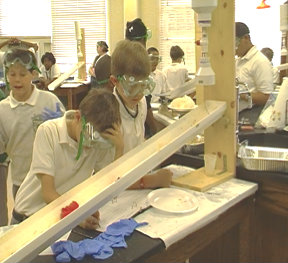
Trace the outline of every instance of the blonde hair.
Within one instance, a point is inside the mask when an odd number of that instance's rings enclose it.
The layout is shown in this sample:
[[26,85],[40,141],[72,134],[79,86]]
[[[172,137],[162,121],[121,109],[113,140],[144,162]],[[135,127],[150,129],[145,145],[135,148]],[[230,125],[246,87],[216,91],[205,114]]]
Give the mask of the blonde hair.
[[114,51],[112,55],[111,66],[111,71],[112,75],[117,76],[121,76],[125,75],[143,78],[145,78],[149,76],[151,70],[150,67],[151,67],[149,58],[147,52],[143,46],[139,42],[126,40],[123,40],[118,42]]
[[88,122],[90,122],[96,126],[98,131],[102,132],[109,128],[111,128],[113,123],[121,123],[121,120],[119,108],[119,104],[115,96],[110,92],[104,89],[91,89],[89,92],[81,102],[79,106],[79,110],[86,120]]

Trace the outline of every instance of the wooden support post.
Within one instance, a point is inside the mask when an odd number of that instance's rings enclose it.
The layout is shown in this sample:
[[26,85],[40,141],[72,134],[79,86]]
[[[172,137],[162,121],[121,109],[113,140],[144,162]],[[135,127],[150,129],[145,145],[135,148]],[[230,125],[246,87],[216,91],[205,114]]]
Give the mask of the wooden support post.
[[78,63],[82,63],[84,62],[83,66],[81,66],[78,70],[78,79],[81,80],[86,80],[87,75],[86,70],[86,57],[85,40],[85,32],[84,28],[81,28],[81,34],[82,38],[81,43],[81,52],[83,56],[79,57],[78,58]]
[[[167,127],[145,142],[132,150],[85,181],[64,194],[40,210],[20,224],[0,237],[0,262],[6,263],[27,262],[35,257],[44,249],[84,219],[93,213],[107,202],[117,195],[171,155],[191,138],[222,117],[226,109],[226,103],[218,101],[207,101],[196,109],[188,113],[175,123]],[[61,208],[66,206],[75,200],[79,203],[79,207],[66,217],[60,220],[60,214]]]
[[208,49],[211,65],[215,73],[216,84],[212,86],[201,86],[197,87],[197,102],[199,97],[200,102],[211,99],[225,101],[227,102],[227,109],[222,119],[207,129],[204,134],[205,138],[205,153],[217,153],[218,157],[216,168],[222,170],[225,162],[227,162],[227,171],[235,175],[236,159],[236,113],[236,106],[237,100],[235,82],[235,44],[235,36],[234,32],[235,28],[235,20],[234,16],[235,8],[235,4],[234,0],[229,1],[223,0],[218,0],[217,8],[212,13],[212,22],[211,27],[208,28]]

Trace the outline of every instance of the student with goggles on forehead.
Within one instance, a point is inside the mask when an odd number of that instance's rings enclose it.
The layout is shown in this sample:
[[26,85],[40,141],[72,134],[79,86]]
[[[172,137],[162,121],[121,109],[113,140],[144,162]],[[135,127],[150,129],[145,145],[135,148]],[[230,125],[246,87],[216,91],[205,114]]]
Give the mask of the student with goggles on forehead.
[[37,67],[37,62],[34,54],[26,49],[13,48],[8,50],[5,54],[4,59],[4,67],[6,84],[10,89],[10,95],[5,99],[0,102],[0,133],[0,153],[7,152],[10,159],[10,169],[13,187],[13,196],[15,197],[17,191],[27,174],[31,163],[33,143],[36,131],[39,125],[48,119],[55,118],[62,116],[65,109],[59,99],[52,93],[39,90],[32,83],[32,81],[39,71]]
[[[154,88],[155,84],[149,76],[151,70],[149,57],[143,45],[135,41],[122,40],[118,43],[112,55],[111,68],[111,76],[110,78],[115,87],[114,89],[114,93],[120,105],[120,112],[122,124],[122,129],[124,141],[124,154],[144,142],[145,130],[145,123],[147,111],[146,100],[144,96],[151,94]],[[166,169],[161,169],[154,174],[145,176],[132,186],[138,188],[144,188],[166,187],[170,185],[172,173]]]
[[[12,221],[11,223],[17,223],[25,219],[64,193],[91,176],[93,172],[98,171],[122,155],[123,151],[123,138],[120,129],[121,120],[119,112],[119,104],[115,97],[112,93],[102,89],[92,89],[81,102],[79,106],[79,110],[73,110],[67,111],[63,117],[54,120],[48,121],[39,126],[35,139],[33,153],[33,157],[30,170],[19,190],[16,197]],[[96,210],[95,213],[85,220],[80,224],[83,228],[96,229],[99,222],[99,214]]]

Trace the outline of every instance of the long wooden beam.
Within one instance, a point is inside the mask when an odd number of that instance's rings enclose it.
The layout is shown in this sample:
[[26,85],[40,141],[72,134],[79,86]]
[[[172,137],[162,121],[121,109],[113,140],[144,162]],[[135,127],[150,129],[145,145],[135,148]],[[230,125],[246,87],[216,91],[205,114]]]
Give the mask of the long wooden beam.
[[73,66],[73,67],[63,74],[58,77],[58,78],[48,85],[48,89],[51,91],[55,90],[58,86],[60,86],[62,82],[69,78],[75,71],[82,67],[85,63],[86,62],[78,62],[78,63]]
[[[188,113],[175,123],[168,126],[160,132],[103,169],[93,176],[64,194],[33,215],[23,222],[0,237],[0,262],[10,263],[22,262],[26,262],[34,258],[43,250],[84,219],[97,210],[106,203],[167,158],[181,147],[192,137],[198,134],[223,116],[226,109],[226,102],[216,101],[207,101],[195,109]],[[79,203],[79,208],[74,211],[66,217],[60,220],[60,209],[75,200]]]

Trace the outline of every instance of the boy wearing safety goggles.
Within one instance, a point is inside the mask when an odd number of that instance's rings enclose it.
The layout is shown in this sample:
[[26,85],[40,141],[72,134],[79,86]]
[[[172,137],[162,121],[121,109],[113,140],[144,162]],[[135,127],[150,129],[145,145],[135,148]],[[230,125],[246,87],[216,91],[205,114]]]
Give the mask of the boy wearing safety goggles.
[[[155,84],[150,76],[150,61],[147,53],[144,47],[140,43],[135,41],[123,40],[118,43],[112,55],[111,68],[111,80],[115,86],[114,93],[120,105],[120,112],[122,124],[122,129],[124,141],[124,154],[144,142],[145,130],[145,123],[147,111],[146,101],[144,96],[150,95],[155,86]],[[145,176],[139,181],[134,184],[131,188],[145,188],[166,187],[170,185],[172,173],[166,169],[162,169],[152,175]]]
[[30,167],[32,156],[32,148],[36,130],[40,123],[48,119],[62,116],[65,109],[59,99],[52,93],[38,90],[31,82],[37,74],[38,69],[35,55],[27,49],[14,48],[9,50],[5,53],[4,60],[4,68],[6,84],[10,89],[10,95],[5,99],[0,102],[0,154],[6,151],[11,161],[10,165],[13,187],[13,192],[14,198],[20,185],[23,181]]
[[[40,125],[36,134],[33,151],[33,157],[30,170],[19,190],[16,197],[15,206],[13,213],[12,223],[16,223],[25,219],[64,193],[91,176],[92,173],[98,171],[123,154],[123,140],[120,128],[121,121],[119,111],[119,104],[114,95],[110,92],[100,89],[92,89],[79,105],[79,110],[75,110],[67,111],[63,117],[53,120],[48,121]],[[99,218],[99,213],[97,212],[80,224],[84,228],[94,229],[98,226]]]

